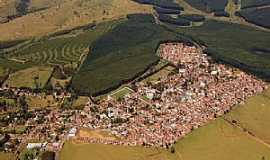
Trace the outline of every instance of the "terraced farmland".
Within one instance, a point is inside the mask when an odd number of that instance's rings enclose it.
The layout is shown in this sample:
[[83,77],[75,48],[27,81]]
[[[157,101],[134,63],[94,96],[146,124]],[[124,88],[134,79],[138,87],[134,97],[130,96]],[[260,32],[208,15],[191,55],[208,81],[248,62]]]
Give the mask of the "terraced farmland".
[[90,44],[94,41],[101,35],[111,29],[116,22],[112,20],[112,22],[103,23],[97,26],[93,29],[90,29],[81,33],[78,35],[61,36],[48,38],[39,42],[37,42],[30,46],[23,49],[17,50],[12,52],[7,55],[7,58],[13,60],[25,61],[26,63],[37,64],[50,64],[48,65],[60,64],[79,63],[83,55],[88,54]]

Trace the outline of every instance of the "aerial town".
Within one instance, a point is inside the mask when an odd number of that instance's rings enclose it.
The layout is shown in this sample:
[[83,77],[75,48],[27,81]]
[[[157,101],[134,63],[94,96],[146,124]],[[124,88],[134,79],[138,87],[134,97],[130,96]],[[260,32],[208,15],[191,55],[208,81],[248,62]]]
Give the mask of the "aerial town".
[[[18,152],[24,145],[28,148],[38,148],[56,152],[60,151],[66,140],[71,140],[86,143],[98,143],[129,146],[154,146],[169,149],[177,140],[182,138],[193,130],[202,126],[208,122],[226,113],[230,110],[237,104],[243,103],[248,98],[261,92],[267,88],[266,83],[250,75],[230,66],[216,63],[198,47],[178,42],[161,44],[157,52],[162,59],[168,61],[170,65],[176,69],[167,76],[163,77],[154,82],[127,84],[126,88],[131,91],[121,97],[114,98],[110,93],[97,101],[90,97],[82,110],[57,108],[53,110],[45,109],[33,111],[23,115],[21,114],[10,115],[4,118],[8,128],[15,128],[22,125],[27,127],[26,132],[21,134],[13,133],[2,135],[0,140],[6,152]],[[96,131],[103,131],[116,138],[83,137],[77,136],[80,128]],[[17,89],[1,88],[2,94],[11,92],[16,96],[22,97],[28,94],[32,94],[37,97],[41,95],[27,91]],[[53,93],[54,97],[60,99],[71,97],[71,93],[63,91],[60,93]],[[31,142],[34,138],[37,142]]]

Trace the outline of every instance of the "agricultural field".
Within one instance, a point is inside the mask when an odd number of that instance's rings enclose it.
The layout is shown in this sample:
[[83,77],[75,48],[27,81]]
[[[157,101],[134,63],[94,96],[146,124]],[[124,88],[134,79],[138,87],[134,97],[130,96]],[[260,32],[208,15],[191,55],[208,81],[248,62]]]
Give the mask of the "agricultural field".
[[266,7],[260,8],[251,8],[242,10],[238,12],[238,15],[244,18],[247,22],[255,24],[259,26],[265,27],[270,29],[270,18],[269,20],[270,12],[270,6]]
[[53,71],[53,68],[49,67],[31,67],[33,68],[29,68],[22,70],[18,71],[10,75],[8,79],[4,82],[3,86],[6,86],[14,88],[23,88],[40,89],[44,88],[48,81]]
[[269,117],[270,109],[270,89],[268,89],[262,94],[255,96],[251,98],[244,104],[238,106],[231,112],[224,117],[229,120],[231,120],[229,121],[235,120],[237,124],[243,128],[244,128],[267,143],[270,143],[270,130],[268,126],[269,126],[270,116]]
[[[0,41],[3,41],[19,39],[24,39],[38,36],[44,36],[50,33],[70,29],[78,26],[82,26],[92,22],[100,22],[109,20],[113,19],[117,19],[131,13],[151,13],[152,9],[148,6],[143,6],[136,3],[130,0],[93,0],[89,1],[81,0],[53,0],[55,1],[47,0],[32,0],[25,7],[23,16],[13,19],[7,23],[0,24],[0,32],[1,34]],[[4,14],[9,14],[4,12],[11,11],[10,15],[11,14],[16,13],[16,7],[11,3],[10,5],[9,3],[15,0],[2,0],[1,4],[6,7],[0,7],[0,12],[2,8]]]
[[82,60],[84,55],[88,54],[90,44],[94,41],[100,36],[110,30],[114,25],[119,22],[113,21],[111,22],[105,22],[100,24],[95,27],[91,25],[89,29],[83,29],[75,30],[70,33],[47,38],[34,43],[21,49],[15,49],[6,54],[6,58],[14,60],[25,61],[25,63],[38,65],[42,64],[49,65],[62,65],[75,63],[73,64],[79,64]]

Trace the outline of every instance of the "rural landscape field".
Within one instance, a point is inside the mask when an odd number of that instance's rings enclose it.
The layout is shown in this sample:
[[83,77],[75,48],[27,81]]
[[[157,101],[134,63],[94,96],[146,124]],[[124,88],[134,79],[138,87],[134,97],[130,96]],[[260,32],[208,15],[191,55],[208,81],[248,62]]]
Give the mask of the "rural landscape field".
[[95,0],[0,0],[0,156],[0,160],[135,160],[270,160],[270,90],[269,86],[270,76],[270,0]]

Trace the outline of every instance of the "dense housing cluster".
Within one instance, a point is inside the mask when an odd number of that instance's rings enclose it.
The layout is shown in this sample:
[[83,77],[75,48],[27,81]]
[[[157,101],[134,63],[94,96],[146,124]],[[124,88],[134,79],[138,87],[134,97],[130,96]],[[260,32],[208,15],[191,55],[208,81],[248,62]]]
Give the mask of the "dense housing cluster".
[[168,60],[179,69],[178,73],[165,78],[155,83],[145,84],[137,84],[133,88],[136,92],[128,94],[124,97],[116,100],[112,98],[105,99],[98,105],[91,105],[89,109],[86,108],[84,112],[87,118],[77,119],[77,125],[81,125],[93,129],[109,130],[111,133],[120,138],[120,140],[115,141],[100,139],[86,139],[87,142],[133,145],[139,145],[169,147],[178,139],[184,136],[195,128],[200,127],[210,120],[229,111],[232,106],[242,102],[247,98],[265,89],[265,83],[256,79],[252,76],[233,68],[230,68],[222,64],[214,64],[211,59],[197,48],[193,46],[188,46],[178,43],[169,43],[160,45],[159,55],[163,58]]

